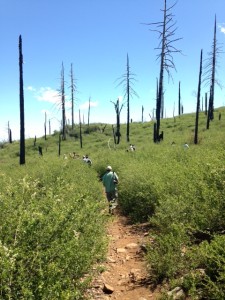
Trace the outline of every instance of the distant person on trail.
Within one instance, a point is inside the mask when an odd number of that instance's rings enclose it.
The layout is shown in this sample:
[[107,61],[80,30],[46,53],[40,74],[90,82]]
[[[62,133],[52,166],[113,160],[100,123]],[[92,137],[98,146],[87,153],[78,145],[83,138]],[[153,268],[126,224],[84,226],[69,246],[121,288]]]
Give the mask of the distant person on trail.
[[112,168],[111,166],[107,166],[106,171],[107,172],[103,175],[102,180],[104,187],[105,187],[106,197],[109,203],[109,213],[112,213],[114,208],[118,205],[117,201],[118,197],[117,185],[119,180],[118,176],[114,171],[113,173]]
[[183,145],[184,149],[189,149],[189,145],[185,142],[184,147]]
[[40,146],[38,146],[39,155],[42,156],[43,156],[42,147]]
[[130,151],[135,151],[136,150],[135,145],[131,144],[130,145]]
[[92,163],[91,159],[87,156],[89,155],[85,155],[84,157],[83,155],[83,161],[87,163],[88,163],[89,166],[93,165],[92,164]]

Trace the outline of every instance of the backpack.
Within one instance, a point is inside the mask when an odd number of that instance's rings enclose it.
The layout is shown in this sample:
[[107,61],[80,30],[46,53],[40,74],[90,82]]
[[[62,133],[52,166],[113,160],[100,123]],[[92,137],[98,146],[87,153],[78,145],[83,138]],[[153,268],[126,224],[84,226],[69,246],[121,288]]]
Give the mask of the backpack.
[[116,172],[113,172],[113,180],[114,184],[118,184],[118,178],[116,177],[114,173]]

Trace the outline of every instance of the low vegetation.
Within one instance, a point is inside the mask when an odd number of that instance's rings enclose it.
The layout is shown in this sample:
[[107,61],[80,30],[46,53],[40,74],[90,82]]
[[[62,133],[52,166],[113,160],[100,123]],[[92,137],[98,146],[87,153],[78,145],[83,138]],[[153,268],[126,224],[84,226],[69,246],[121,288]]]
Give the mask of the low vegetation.
[[[78,125],[68,136],[67,140],[61,143],[61,157],[58,156],[58,134],[38,139],[34,147],[32,139],[26,141],[26,166],[19,166],[18,150],[19,146],[18,142],[2,145],[0,157],[2,167],[0,177],[1,186],[0,199],[1,206],[0,215],[0,297],[4,299],[81,299],[87,286],[92,265],[104,258],[106,241],[105,237],[106,203],[100,179],[107,165],[111,165],[120,177],[119,198],[121,211],[135,223],[148,222],[151,229],[146,258],[148,263],[150,278],[153,286],[161,285],[165,290],[161,298],[169,300],[166,291],[178,286],[182,288],[185,294],[192,299],[225,299],[225,240],[224,236],[225,224],[225,141],[224,137],[225,125],[223,118],[224,107],[215,111],[215,118],[212,122],[209,130],[206,130],[206,118],[202,111],[199,121],[199,143],[194,145],[194,132],[195,116],[191,114],[169,119],[161,119],[161,126],[164,133],[164,140],[157,144],[153,143],[153,122],[130,123],[130,142],[136,146],[137,151],[126,151],[130,145],[126,142],[126,125],[121,125],[121,141],[119,145],[114,146],[111,125],[95,124],[88,127],[83,124],[83,149],[80,148]],[[87,153],[94,163],[91,167],[82,162],[81,157]],[[74,152],[79,154],[81,159],[71,159],[68,154]],[[40,144],[43,149],[43,156],[39,156],[37,148]],[[219,111],[223,115],[220,121],[218,117]],[[183,147],[184,143],[188,143],[189,149]]]
[[1,188],[0,195],[0,203],[1,207],[0,214],[0,299],[81,299],[89,279],[83,275],[90,271],[90,266],[104,257],[105,240],[104,236],[105,218],[102,212],[104,205],[102,190],[97,180],[95,170],[89,169],[79,161],[64,161],[58,159],[47,160],[38,157],[32,163],[28,162],[26,167],[8,166],[0,175]]

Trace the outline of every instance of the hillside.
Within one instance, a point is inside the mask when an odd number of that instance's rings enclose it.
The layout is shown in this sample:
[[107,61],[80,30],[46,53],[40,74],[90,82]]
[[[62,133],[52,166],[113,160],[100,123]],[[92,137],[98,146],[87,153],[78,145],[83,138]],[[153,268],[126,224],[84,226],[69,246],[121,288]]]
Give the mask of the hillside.
[[[168,291],[179,287],[187,299],[224,299],[224,264],[225,250],[224,228],[225,224],[224,189],[225,175],[223,162],[225,158],[225,141],[223,132],[225,128],[225,108],[220,108],[215,111],[214,119],[210,124],[210,129],[206,130],[206,118],[203,111],[200,115],[198,145],[194,144],[195,115],[191,114],[169,119],[161,119],[161,129],[164,133],[164,140],[157,144],[153,144],[153,122],[130,124],[130,141],[126,143],[126,124],[121,125],[121,144],[114,145],[111,125],[100,124],[82,125],[82,148],[80,147],[79,128],[68,134],[66,141],[62,141],[59,155],[59,133],[36,140],[35,146],[33,139],[26,140],[26,165],[19,166],[19,142],[3,143],[0,154],[1,166],[1,202],[2,206],[1,217],[1,265],[5,270],[1,280],[1,295],[14,298],[17,292],[17,299],[48,299],[53,296],[57,299],[81,299],[91,280],[86,274],[90,274],[93,265],[105,262],[107,245],[106,235],[107,223],[110,219],[107,215],[107,205],[102,189],[102,184],[99,178],[104,174],[106,165],[111,165],[120,177],[119,192],[119,202],[122,215],[130,220],[131,224],[147,224],[150,234],[145,241],[145,258],[151,291],[160,287],[162,299],[169,299]],[[86,153],[92,160],[93,164],[90,168],[82,162],[82,157]],[[136,151],[127,151],[130,143],[136,145]],[[38,145],[43,148],[43,157],[38,154]],[[31,271],[27,273],[24,268],[28,264],[32,266]],[[73,152],[80,156],[75,159],[69,157]],[[24,260],[24,253],[31,254]],[[189,148],[184,148],[184,143],[188,143]],[[32,281],[27,280],[32,273]],[[219,112],[222,116],[219,121]]]

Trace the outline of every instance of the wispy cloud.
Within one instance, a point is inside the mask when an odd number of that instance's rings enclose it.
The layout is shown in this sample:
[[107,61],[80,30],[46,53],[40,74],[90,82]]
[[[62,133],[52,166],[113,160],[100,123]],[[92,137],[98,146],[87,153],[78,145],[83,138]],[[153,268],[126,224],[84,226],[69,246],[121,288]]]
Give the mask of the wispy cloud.
[[221,33],[225,34],[225,25],[223,22],[222,24],[217,26],[219,27]]
[[[38,89],[31,86],[29,86],[25,89],[27,90],[34,93],[34,98],[41,102],[46,102],[54,104],[60,104],[61,102],[61,97],[59,91],[56,90],[49,87],[42,87]],[[69,96],[65,95],[65,104],[66,108],[71,108],[71,101],[68,101],[68,97]]]
[[[89,105],[89,101],[86,101],[86,102],[80,105],[80,109],[88,109]],[[93,107],[97,107],[98,106],[98,102],[96,101],[90,101],[90,106]]]
[[30,86],[29,85],[26,89],[26,90],[31,91],[36,91],[36,89],[34,87]]
[[58,91],[53,89],[49,87],[43,87],[38,90],[36,96],[35,94],[35,98],[39,101],[42,101],[51,103],[55,104],[60,102],[60,96]]

